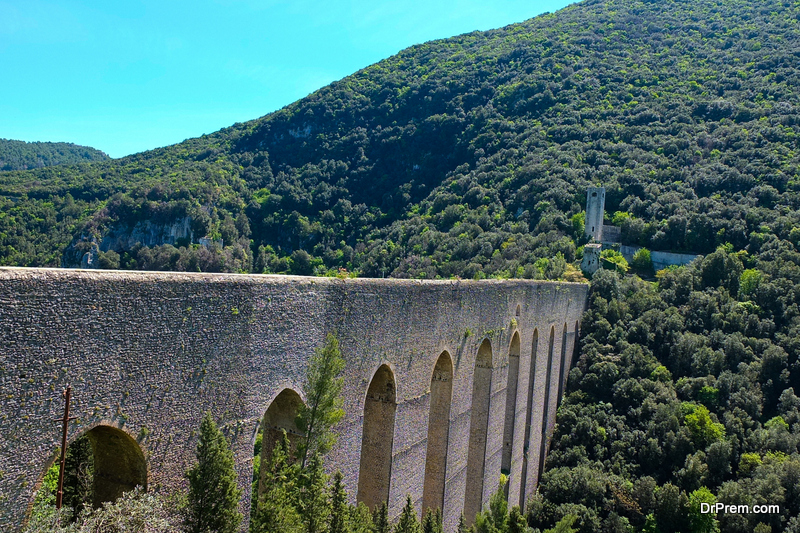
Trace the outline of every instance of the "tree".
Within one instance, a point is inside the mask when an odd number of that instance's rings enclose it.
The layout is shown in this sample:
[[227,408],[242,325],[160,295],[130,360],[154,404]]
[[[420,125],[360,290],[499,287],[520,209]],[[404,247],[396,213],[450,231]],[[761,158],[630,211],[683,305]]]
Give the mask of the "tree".
[[758,269],[747,269],[742,272],[739,281],[739,299],[745,299],[753,295],[763,281],[763,275]]
[[281,440],[275,447],[270,462],[262,467],[267,469],[264,482],[264,491],[257,500],[250,527],[250,533],[300,533],[304,530],[303,523],[297,509],[297,467],[290,462],[290,445],[285,430]]
[[394,527],[393,533],[422,533],[412,501],[410,496],[407,496],[407,500],[399,519],[398,523]]
[[600,255],[603,262],[603,267],[614,269],[622,274],[627,273],[629,266],[623,255],[619,252],[614,250],[603,250]]
[[297,426],[305,435],[298,446],[301,469],[305,468],[308,458],[317,455],[324,455],[333,446],[336,436],[330,429],[344,417],[343,402],[340,396],[344,380],[340,376],[345,364],[340,351],[338,339],[334,334],[329,333],[323,346],[315,352],[308,364],[303,390],[308,402],[300,407],[297,418]]
[[390,533],[390,526],[388,520],[388,508],[386,502],[384,501],[377,507],[375,511],[373,516],[374,528],[374,533]]
[[520,508],[520,507],[515,505],[511,510],[508,522],[508,533],[526,533],[528,529],[527,521]]
[[[90,440],[84,435],[68,446],[65,461],[63,505],[71,507],[76,515],[80,512],[82,507],[87,504],[91,505],[93,494],[93,484],[94,456]],[[59,463],[54,464],[57,472]]]
[[501,532],[507,530],[508,514],[508,506],[505,492],[505,488],[508,478],[503,474],[501,474],[497,490],[490,498],[489,505],[489,509],[492,523],[495,529]]
[[665,533],[677,533],[689,530],[689,502],[686,494],[677,487],[668,483],[658,489],[656,493],[656,508],[654,514],[658,531]]
[[306,468],[301,468],[299,476],[299,485],[300,485],[298,510],[305,524],[306,533],[321,533],[326,531],[331,517],[331,503],[328,497],[327,485],[329,479],[323,468],[322,457],[316,453],[310,460]]
[[199,440],[196,452],[197,464],[186,473],[189,480],[188,503],[185,518],[185,526],[190,533],[236,533],[243,518],[237,507],[241,492],[237,487],[237,475],[234,469],[234,459],[227,440],[215,423],[210,413],[207,412],[201,423]]
[[579,516],[572,514],[567,514],[558,522],[554,528],[545,530],[545,533],[576,533],[580,530],[572,528],[572,526]]
[[478,533],[506,533],[508,526],[508,507],[505,492],[505,486],[507,482],[507,477],[501,474],[497,489],[490,498],[488,510],[480,512],[476,517],[474,525],[474,530]]
[[712,420],[709,410],[704,406],[687,403],[682,406],[686,413],[684,417],[684,421],[691,434],[694,441],[699,447],[704,447],[723,438],[725,434],[725,427],[721,424]]
[[374,528],[372,515],[368,507],[363,502],[359,502],[357,506],[349,506],[350,514],[350,528],[348,533],[374,533]]
[[710,505],[716,504],[717,500],[715,496],[710,490],[705,487],[701,487],[689,494],[689,505],[691,528],[692,533],[715,533],[719,531],[717,519],[713,513],[705,513],[702,511],[701,504],[706,503]]
[[571,221],[573,230],[573,234],[574,238],[578,241],[584,237],[585,225],[585,218],[586,214],[585,211],[580,211],[582,212],[577,213],[571,217]]
[[342,474],[338,470],[334,476],[334,483],[331,489],[331,516],[329,533],[348,533],[349,529],[349,507],[347,501],[347,497],[342,482]]
[[441,511],[438,507],[435,511],[429,508],[428,507],[423,522],[422,529],[423,533],[443,533],[443,528]]
[[297,275],[309,276],[313,274],[313,267],[311,261],[311,256],[304,250],[295,250],[292,254],[290,264],[291,273]]
[[641,248],[634,253],[632,263],[633,268],[641,272],[651,272],[653,267],[650,251],[645,248]]

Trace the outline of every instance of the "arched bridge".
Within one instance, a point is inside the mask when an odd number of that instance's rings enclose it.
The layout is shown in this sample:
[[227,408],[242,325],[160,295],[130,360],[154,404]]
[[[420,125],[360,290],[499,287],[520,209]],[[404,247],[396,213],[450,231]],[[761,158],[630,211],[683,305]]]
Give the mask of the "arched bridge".
[[501,472],[509,474],[509,503],[521,503],[534,490],[576,343],[580,319],[587,302],[588,285],[519,280],[431,281],[309,278],[305,277],[0,268],[0,402],[0,530],[19,530],[44,473],[53,462],[60,434],[61,392],[69,383],[73,389],[75,423],[70,426],[70,442],[86,434],[92,443],[95,465],[95,500],[112,499],[137,484],[152,488],[186,488],[185,473],[193,461],[200,421],[207,410],[213,413],[232,442],[243,496],[241,507],[248,516],[254,439],[261,420],[265,423],[264,446],[268,449],[282,429],[297,435],[294,419],[308,358],[331,331],[337,333],[346,362],[344,394],[346,416],[338,428],[340,438],[326,461],[342,471],[349,495],[372,506],[387,499],[391,516],[398,516],[408,493],[418,507],[442,507],[447,531],[453,531],[461,513],[473,517],[495,489]]

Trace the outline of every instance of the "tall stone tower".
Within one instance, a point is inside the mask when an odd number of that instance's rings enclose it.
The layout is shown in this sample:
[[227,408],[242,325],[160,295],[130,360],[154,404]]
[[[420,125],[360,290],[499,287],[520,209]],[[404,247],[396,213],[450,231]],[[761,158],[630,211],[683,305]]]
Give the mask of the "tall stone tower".
[[585,235],[592,238],[597,242],[601,242],[602,238],[604,211],[605,191],[604,187],[589,187],[587,193],[586,213],[585,222]]

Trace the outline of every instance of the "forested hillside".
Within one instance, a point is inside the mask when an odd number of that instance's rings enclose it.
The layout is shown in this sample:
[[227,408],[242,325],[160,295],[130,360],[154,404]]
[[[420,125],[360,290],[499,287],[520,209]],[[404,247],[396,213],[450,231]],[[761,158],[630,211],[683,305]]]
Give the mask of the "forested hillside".
[[[100,267],[117,268],[333,274],[343,269],[361,276],[564,278],[580,250],[586,186],[605,185],[607,215],[622,228],[622,242],[650,248],[703,254],[694,264],[658,273],[654,283],[601,270],[593,279],[591,308],[582,322],[581,356],[572,372],[540,491],[525,512],[530,526],[543,530],[574,514],[580,532],[800,532],[800,175],[800,3],[774,0],[589,1],[505,28],[416,45],[265,117],[180,144],[116,160],[0,174],[0,265],[70,266],[97,242]],[[703,516],[700,502],[778,505],[780,514]],[[187,223],[192,235],[160,244],[161,229]],[[151,235],[151,243],[140,246],[119,235]],[[200,237],[217,243],[198,247]]]
[[[613,272],[600,270],[592,282],[591,306],[582,322],[581,356],[569,377],[568,389],[557,418],[557,428],[539,492],[527,510],[531,526],[550,527],[564,515],[577,514],[579,532],[609,531],[758,533],[800,532],[800,375],[800,255],[790,243],[774,239],[756,257],[724,247],[686,267],[661,272],[657,285],[632,277],[621,280]],[[780,513],[701,513],[701,502],[731,505],[778,505]]]
[[560,276],[560,259],[545,265],[560,252],[568,263],[575,255],[571,217],[581,211],[588,183],[607,186],[607,212],[618,212],[625,242],[654,248],[708,253],[724,242],[754,252],[771,236],[796,242],[800,235],[789,236],[798,218],[797,133],[800,122],[798,99],[798,5],[789,2],[699,1],[648,2],[621,0],[584,2],[552,14],[489,32],[478,32],[415,46],[327,87],[268,116],[177,145],[116,160],[0,175],[0,263],[22,265],[59,265],[65,248],[113,229],[130,228],[142,220],[166,224],[190,216],[195,237],[222,237],[224,248],[201,252],[187,243],[116,251],[103,264],[128,268],[232,270],[308,273],[344,268],[364,276]]
[[71,143],[39,142],[30,142],[0,139],[0,171],[21,170],[33,169],[55,165],[66,164],[74,164],[89,161],[101,161],[110,159],[105,153],[90,147],[76,145]]

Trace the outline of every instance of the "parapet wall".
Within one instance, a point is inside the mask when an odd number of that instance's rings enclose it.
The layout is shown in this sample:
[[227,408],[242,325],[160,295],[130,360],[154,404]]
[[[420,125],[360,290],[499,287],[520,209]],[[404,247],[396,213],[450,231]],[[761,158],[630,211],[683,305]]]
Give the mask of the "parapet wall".
[[[69,384],[73,389],[73,414],[79,418],[70,427],[70,442],[97,426],[117,428],[118,440],[136,442],[145,459],[148,488],[186,488],[184,474],[193,462],[199,424],[204,413],[211,410],[232,442],[243,496],[242,512],[249,510],[253,444],[260,420],[277,395],[288,388],[300,392],[308,358],[331,331],[338,335],[345,360],[345,418],[338,428],[341,437],[327,459],[330,467],[341,470],[350,496],[358,494],[366,393],[378,369],[387,365],[394,379],[394,418],[388,491],[390,516],[398,515],[408,493],[420,509],[426,477],[426,456],[432,381],[452,379],[445,463],[429,470],[444,473],[444,494],[431,496],[443,500],[446,530],[452,531],[469,497],[487,502],[504,466],[510,474],[510,503],[531,494],[541,463],[542,425],[552,429],[557,403],[574,350],[578,323],[586,306],[588,285],[524,281],[425,281],[309,278],[305,277],[0,268],[0,386],[3,407],[0,416],[0,530],[19,530],[41,478],[54,459],[60,437],[61,391]],[[485,451],[479,459],[482,482],[466,487],[468,454],[479,447],[469,441],[473,405],[488,405]],[[488,401],[473,403],[473,379],[479,347],[485,355],[486,345],[491,349]],[[452,361],[452,377],[436,365],[444,351]],[[520,360],[509,367],[509,350],[516,333]],[[506,398],[510,367],[517,398]],[[447,402],[446,394],[437,392],[436,406]]]

